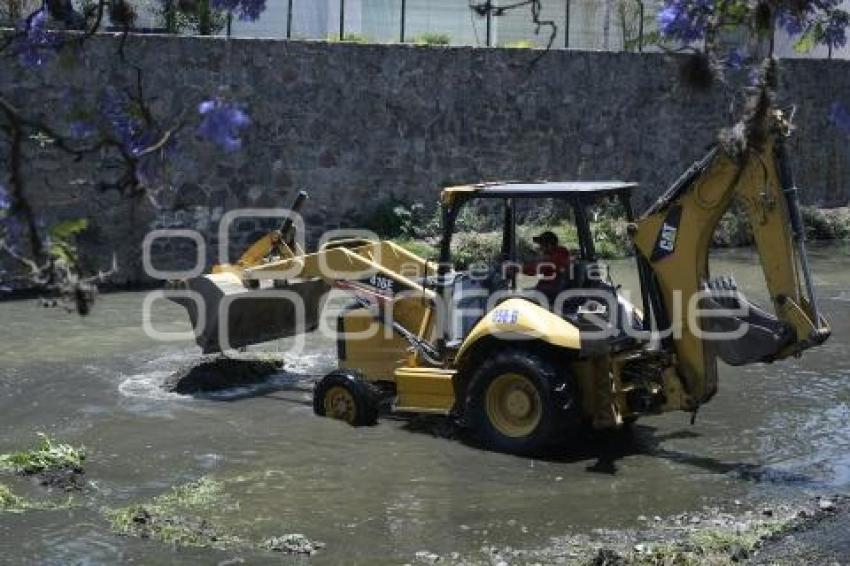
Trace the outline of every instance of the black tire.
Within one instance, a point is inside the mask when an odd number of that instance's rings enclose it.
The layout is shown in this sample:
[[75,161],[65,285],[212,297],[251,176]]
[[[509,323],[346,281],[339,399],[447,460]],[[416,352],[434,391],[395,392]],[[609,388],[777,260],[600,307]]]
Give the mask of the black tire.
[[[573,383],[565,369],[545,357],[533,352],[517,349],[511,349],[492,355],[475,371],[470,382],[467,398],[467,421],[480,441],[487,447],[504,452],[522,455],[534,454],[575,429],[579,421],[578,397]],[[539,401],[539,415],[534,411],[534,418],[513,431],[514,435],[505,434],[506,426],[491,419],[493,411],[493,399],[500,399],[498,391],[488,393],[492,386],[500,390],[504,387],[498,384],[508,376],[523,376],[526,381],[519,380],[512,390],[522,392],[534,406]],[[499,402],[494,412],[499,412]],[[520,429],[529,428],[527,433]],[[511,421],[508,425],[517,424]]]
[[[358,372],[351,370],[336,370],[323,377],[314,387],[313,406],[316,415],[344,420],[353,426],[371,426],[377,424],[380,399],[380,392],[377,387],[368,382]],[[329,404],[334,404],[334,399],[329,398],[328,395],[334,395],[338,401],[353,409],[353,414],[346,410],[337,410],[335,414],[328,414]],[[341,389],[348,393],[348,397],[342,394]]]

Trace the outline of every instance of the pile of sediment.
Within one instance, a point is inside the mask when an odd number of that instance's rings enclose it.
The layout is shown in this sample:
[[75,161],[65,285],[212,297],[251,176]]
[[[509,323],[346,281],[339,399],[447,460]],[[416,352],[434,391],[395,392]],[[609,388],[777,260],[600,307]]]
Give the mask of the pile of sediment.
[[207,392],[212,392],[242,386],[256,385],[265,381],[272,375],[282,370],[284,365],[283,359],[275,358],[247,359],[235,359],[220,355],[202,356],[199,361],[181,368],[170,375],[162,384],[162,388],[168,391],[188,395]]

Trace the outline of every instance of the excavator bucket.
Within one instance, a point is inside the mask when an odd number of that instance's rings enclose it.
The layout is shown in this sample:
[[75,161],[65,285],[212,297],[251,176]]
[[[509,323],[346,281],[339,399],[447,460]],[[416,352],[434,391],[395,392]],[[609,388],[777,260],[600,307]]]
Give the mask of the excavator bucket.
[[186,308],[196,337],[196,341],[205,354],[238,348],[312,331],[317,327],[320,314],[330,286],[321,279],[310,279],[274,284],[266,282],[255,288],[246,287],[235,273],[214,273],[175,283],[172,288],[191,291],[188,295],[173,295],[172,300]]
[[197,342],[205,354],[238,348],[312,331],[317,327],[324,301],[330,289],[329,285],[321,278],[296,278],[284,281],[246,279],[242,277],[248,269],[264,264],[271,257],[294,257],[304,252],[295,244],[293,218],[299,213],[308,197],[306,192],[301,190],[280,229],[272,231],[251,245],[234,265],[221,265],[213,268],[213,273],[182,281],[170,282],[170,288],[190,292],[173,294],[171,299],[187,309]]

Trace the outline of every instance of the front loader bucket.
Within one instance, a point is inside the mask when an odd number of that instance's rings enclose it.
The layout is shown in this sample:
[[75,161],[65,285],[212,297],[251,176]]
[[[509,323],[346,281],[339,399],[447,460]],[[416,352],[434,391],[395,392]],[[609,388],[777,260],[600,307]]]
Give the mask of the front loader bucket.
[[247,288],[239,277],[232,273],[214,273],[180,282],[174,287],[194,292],[183,296],[175,296],[170,299],[187,309],[191,323],[196,333],[196,341],[205,354],[242,347],[311,331],[317,327],[323,304],[330,287],[321,279],[310,279],[274,284],[265,280],[259,288]]

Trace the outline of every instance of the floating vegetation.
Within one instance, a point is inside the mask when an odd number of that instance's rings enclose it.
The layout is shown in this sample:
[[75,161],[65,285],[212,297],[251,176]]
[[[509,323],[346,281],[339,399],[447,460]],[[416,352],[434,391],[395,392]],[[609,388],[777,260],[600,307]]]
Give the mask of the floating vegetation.
[[114,530],[120,534],[155,540],[181,546],[224,548],[240,542],[238,538],[224,534],[214,525],[207,520],[196,517],[167,513],[156,505],[137,505],[107,512],[108,517]]
[[223,549],[263,550],[288,554],[312,555],[325,545],[300,534],[290,534],[270,538],[259,544],[227,531],[216,524],[215,513],[238,509],[238,503],[232,501],[226,492],[224,483],[207,478],[202,478],[196,481],[176,487],[146,503],[137,504],[117,509],[106,509],[104,513],[114,531],[120,534],[153,540],[174,545]]
[[17,495],[6,485],[0,483],[0,513],[21,513],[31,510],[50,510],[69,509],[73,504],[73,499],[69,497],[65,502],[60,503],[33,501]]
[[203,478],[197,481],[177,487],[145,504],[138,504],[105,512],[113,530],[121,534],[151,539],[182,546],[209,547],[219,548],[241,544],[241,540],[237,537],[225,533],[209,520],[199,515],[208,514],[214,508],[220,509],[234,506],[227,504],[223,484],[207,478]]
[[5,511],[15,511],[25,509],[24,500],[13,493],[7,486],[0,484],[0,512]]
[[18,452],[0,455],[0,470],[8,471],[25,476],[36,476],[41,485],[62,489],[68,491],[81,490],[84,485],[82,478],[84,473],[83,465],[86,455],[84,447],[75,447],[68,444],[57,442],[44,433],[37,433],[41,440],[35,448]]
[[32,475],[65,469],[71,469],[81,472],[83,462],[85,458],[85,449],[81,447],[74,447],[68,444],[57,442],[44,433],[37,433],[41,440],[38,446],[32,449],[18,452],[0,455],[0,468],[12,471],[21,475]]
[[301,534],[290,534],[277,537],[273,537],[263,542],[261,546],[267,550],[289,554],[301,554],[312,555],[320,549],[324,547],[324,543],[310,540],[305,536]]
[[196,481],[174,488],[170,492],[158,497],[156,500],[160,506],[175,508],[208,508],[222,503],[227,496],[224,491],[224,484],[208,478],[202,478]]

